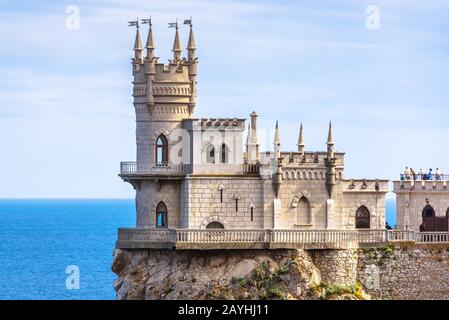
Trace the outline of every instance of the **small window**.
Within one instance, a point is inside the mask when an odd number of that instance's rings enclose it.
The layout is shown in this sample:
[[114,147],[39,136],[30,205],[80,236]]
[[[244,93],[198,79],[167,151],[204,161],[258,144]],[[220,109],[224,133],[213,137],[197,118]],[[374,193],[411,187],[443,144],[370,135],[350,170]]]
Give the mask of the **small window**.
[[223,203],[223,189],[220,189],[220,202]]
[[165,136],[164,135],[160,135],[156,141],[156,158],[155,160],[156,164],[161,165],[166,165],[168,161],[168,142]]
[[167,208],[165,204],[161,201],[158,205],[156,211],[156,227],[159,228],[166,228],[167,226]]
[[254,215],[253,217],[254,213],[254,209],[252,206],[250,210],[252,212],[250,214],[251,222],[253,222]]
[[213,145],[209,144],[206,149],[206,162],[209,163],[215,163],[215,149]]
[[235,207],[237,213],[238,211],[238,198],[236,198],[235,201]]
[[228,152],[226,144],[223,143],[221,147],[221,163],[227,163],[228,161]]

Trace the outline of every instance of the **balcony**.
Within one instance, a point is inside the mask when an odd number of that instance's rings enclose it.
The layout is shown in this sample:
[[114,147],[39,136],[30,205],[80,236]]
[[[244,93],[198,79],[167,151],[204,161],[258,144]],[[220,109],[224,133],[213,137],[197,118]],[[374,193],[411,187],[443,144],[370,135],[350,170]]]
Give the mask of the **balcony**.
[[120,176],[128,177],[149,176],[169,176],[180,177],[185,176],[186,172],[186,168],[184,164],[157,163],[155,164],[138,164],[135,162],[120,162]]
[[207,249],[211,250],[218,249],[343,249],[365,247],[374,247],[396,242],[413,242],[419,244],[449,244],[449,232],[430,232],[420,233],[409,230],[377,230],[373,229],[361,230],[242,230],[233,229],[223,230],[168,229],[119,228],[116,247],[122,249],[153,248],[199,249]]

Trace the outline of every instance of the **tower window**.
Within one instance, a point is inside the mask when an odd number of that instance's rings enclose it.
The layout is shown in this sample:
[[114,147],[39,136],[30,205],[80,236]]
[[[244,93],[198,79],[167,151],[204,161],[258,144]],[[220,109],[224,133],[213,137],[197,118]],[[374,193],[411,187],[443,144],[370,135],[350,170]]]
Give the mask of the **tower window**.
[[168,143],[167,138],[163,135],[161,134],[156,141],[156,158],[155,160],[156,164],[161,165],[166,165],[168,161]]
[[156,209],[156,227],[159,228],[166,228],[167,226],[167,208],[164,202],[160,201]]
[[213,145],[211,144],[209,144],[206,149],[206,162],[209,163],[215,163],[215,149]]
[[228,152],[226,144],[223,143],[221,146],[221,163],[227,163],[228,161],[228,156],[227,154]]
[[[220,200],[222,204],[223,202],[223,189],[220,189]],[[448,211],[449,213],[449,210]]]
[[252,206],[250,209],[251,213],[250,214],[251,222],[253,222],[254,209]]
[[235,201],[235,207],[237,213],[238,211],[238,198],[236,198]]

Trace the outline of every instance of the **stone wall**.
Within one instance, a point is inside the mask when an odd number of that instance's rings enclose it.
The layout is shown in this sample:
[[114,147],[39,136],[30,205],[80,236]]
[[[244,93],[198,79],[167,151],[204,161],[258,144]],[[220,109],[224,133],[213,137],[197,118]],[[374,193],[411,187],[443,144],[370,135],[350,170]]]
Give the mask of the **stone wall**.
[[405,299],[449,299],[449,245],[436,245],[428,246],[403,244],[399,246],[388,246],[377,248],[342,250],[215,250],[211,251],[139,250],[115,250],[112,270],[119,276],[114,284],[118,299],[210,299],[214,298],[253,299],[279,298],[284,299]]

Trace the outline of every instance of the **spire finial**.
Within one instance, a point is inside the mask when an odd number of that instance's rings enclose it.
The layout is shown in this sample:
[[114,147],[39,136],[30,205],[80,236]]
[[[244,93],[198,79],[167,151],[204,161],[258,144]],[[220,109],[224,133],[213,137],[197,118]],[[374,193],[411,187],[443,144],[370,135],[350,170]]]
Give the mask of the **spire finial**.
[[304,145],[305,147],[304,141],[303,130],[303,126],[301,122],[300,127],[300,129],[298,141],[297,147],[298,145],[298,151],[302,153],[304,152]]
[[135,58],[136,62],[139,62],[141,59],[141,52],[143,51],[140,34],[139,27],[139,19],[137,16],[137,20],[129,22],[129,26],[135,26],[136,28],[136,34],[134,48],[133,50],[135,51]]
[[327,144],[330,145],[334,145],[333,133],[332,128],[332,123],[330,120],[329,125],[328,137]]
[[278,121],[276,121],[275,133],[274,144],[278,146],[281,144],[280,135],[279,130]]
[[175,37],[172,52],[173,50],[174,56],[174,62],[176,63],[181,60],[181,46],[179,36],[178,27],[178,23],[177,18],[175,23],[169,23],[169,28],[174,27],[175,27],[176,31],[175,32]]
[[152,24],[151,15],[150,18],[146,19],[142,19],[142,24],[147,24],[149,25],[148,38],[147,36],[146,46],[145,46],[147,50],[147,57],[151,59],[152,58],[154,57],[154,43],[152,29]]

